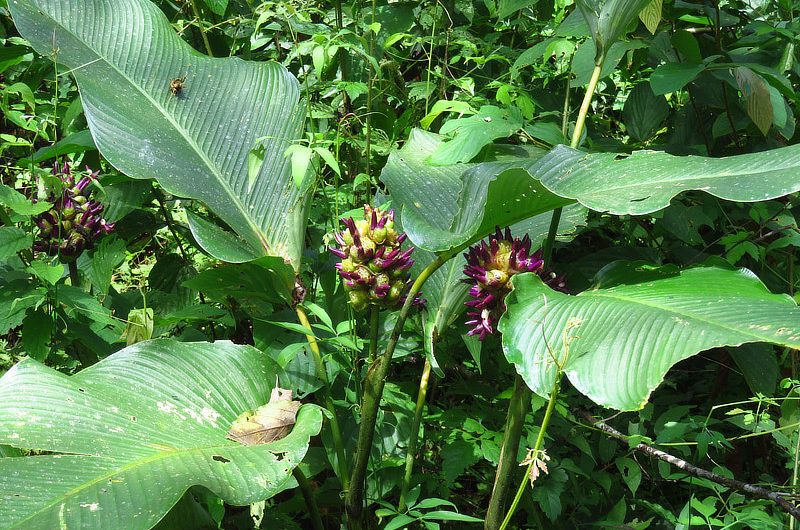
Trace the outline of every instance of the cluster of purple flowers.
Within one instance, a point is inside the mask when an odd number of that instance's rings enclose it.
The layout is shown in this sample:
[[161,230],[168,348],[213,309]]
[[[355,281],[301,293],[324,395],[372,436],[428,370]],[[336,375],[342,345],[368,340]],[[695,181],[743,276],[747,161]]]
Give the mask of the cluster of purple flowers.
[[483,241],[472,247],[464,255],[467,261],[464,272],[467,277],[464,281],[472,284],[469,294],[472,299],[465,303],[472,309],[467,314],[468,318],[467,325],[473,326],[468,335],[478,335],[479,340],[483,340],[495,331],[497,322],[505,310],[505,298],[511,290],[510,279],[518,273],[534,272],[540,275],[546,284],[555,289],[564,289],[564,279],[544,270],[541,250],[531,253],[531,240],[527,234],[521,239],[512,237],[510,229],[506,228],[504,234],[498,226],[494,235],[490,236],[488,242]]
[[34,244],[34,249],[59,257],[62,262],[74,261],[85,250],[91,248],[99,237],[112,231],[114,227],[113,223],[107,223],[102,217],[103,206],[98,202],[91,199],[88,187],[91,182],[96,179],[98,172],[92,172],[87,168],[88,173],[78,180],[67,163],[62,166],[55,165],[52,173],[60,178],[62,185],[60,194],[50,199],[54,206],[35,219],[39,230],[38,238]]
[[[403,302],[410,285],[410,269],[414,262],[411,258],[413,247],[403,250],[401,246],[407,236],[394,230],[394,212],[364,205],[364,219],[356,221],[352,218],[342,219],[346,229],[334,234],[338,248],[330,248],[330,252],[343,260],[336,265],[343,280],[350,302],[355,310],[362,310],[371,305],[387,308],[395,307]],[[420,299],[415,299],[415,303],[425,303]]]

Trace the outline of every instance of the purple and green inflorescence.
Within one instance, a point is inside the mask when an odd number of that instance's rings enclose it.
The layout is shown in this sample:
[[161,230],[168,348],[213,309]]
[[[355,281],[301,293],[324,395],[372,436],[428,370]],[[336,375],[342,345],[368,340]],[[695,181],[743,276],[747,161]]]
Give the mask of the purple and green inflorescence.
[[92,248],[97,239],[113,230],[114,225],[105,221],[101,216],[104,207],[98,202],[90,199],[88,187],[97,176],[98,172],[89,172],[76,181],[76,176],[67,163],[60,167],[56,164],[52,173],[61,180],[62,188],[60,194],[47,199],[53,203],[53,207],[39,216],[36,220],[39,230],[38,238],[34,245],[35,250],[45,252],[53,256],[58,256],[62,262],[67,263],[75,260],[84,250]]
[[[394,212],[364,205],[364,220],[342,219],[346,229],[334,235],[339,247],[328,250],[342,260],[336,266],[344,282],[344,286],[351,304],[355,310],[360,311],[371,305],[387,309],[396,307],[404,301],[410,286],[410,269],[413,264],[411,257],[413,246],[404,250],[401,247],[407,236],[394,229]],[[421,299],[415,298],[415,304],[425,303]]]
[[472,299],[464,303],[473,310],[467,312],[468,319],[467,326],[473,326],[467,335],[478,335],[479,340],[483,340],[495,331],[497,322],[505,310],[505,298],[511,290],[510,279],[516,274],[528,272],[536,272],[548,286],[560,290],[564,288],[564,279],[544,270],[544,264],[541,250],[531,253],[531,240],[527,234],[522,239],[513,238],[508,227],[504,234],[498,226],[494,235],[490,236],[488,242],[483,241],[471,247],[464,255],[467,261],[463,271],[468,278],[464,282],[472,284],[469,294]]

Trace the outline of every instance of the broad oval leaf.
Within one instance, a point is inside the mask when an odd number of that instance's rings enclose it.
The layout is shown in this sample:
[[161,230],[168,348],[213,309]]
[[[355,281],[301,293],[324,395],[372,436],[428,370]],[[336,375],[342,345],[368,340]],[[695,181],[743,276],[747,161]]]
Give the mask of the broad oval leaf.
[[[291,179],[289,162],[282,154],[300,132],[303,115],[297,80],[280,64],[246,62],[236,58],[211,58],[198,53],[178,37],[159,8],[148,0],[14,0],[8,4],[18,29],[37,51],[69,67],[79,86],[84,110],[97,147],[113,166],[133,178],[156,178],[163,187],[175,195],[201,200],[259,253],[285,257],[299,267],[305,218],[305,200]],[[254,182],[248,178],[248,153],[259,144],[264,148],[264,160]],[[181,90],[171,90],[173,79],[185,78]]]
[[214,343],[182,343],[165,339],[140,343],[129,347],[70,377],[32,360],[24,360],[0,378],[0,444],[61,454],[0,459],[0,527],[8,529],[97,528],[146,529],[157,523],[191,485],[202,485],[231,504],[244,505],[263,500],[293,486],[292,469],[304,458],[311,437],[321,430],[321,412],[316,406],[304,405],[289,436],[265,445],[245,446],[227,439],[228,428],[240,414],[266,403],[280,367],[257,349],[221,341]]
[[672,365],[699,352],[710,348],[756,342],[768,342],[796,348],[800,347],[800,310],[790,296],[772,294],[750,271],[707,268],[688,269],[679,274],[669,269],[651,269],[618,261],[604,276],[617,278],[606,286],[572,296],[550,290],[534,273],[514,277],[514,290],[507,299],[507,312],[499,322],[505,355],[535,393],[546,397],[552,388],[556,371],[552,358],[563,359],[565,339],[570,344],[565,373],[572,384],[596,403],[621,410],[635,410],[642,407]]

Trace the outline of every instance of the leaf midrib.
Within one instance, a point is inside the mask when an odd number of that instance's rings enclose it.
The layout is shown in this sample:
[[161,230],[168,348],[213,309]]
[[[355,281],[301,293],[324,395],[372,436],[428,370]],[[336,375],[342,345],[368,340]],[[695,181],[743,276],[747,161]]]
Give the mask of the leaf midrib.
[[[264,249],[269,253],[269,245],[260,229],[247,214],[247,210],[241,202],[240,198],[235,194],[227,181],[223,178],[216,165],[208,158],[206,153],[200,148],[185,128],[181,126],[167,110],[113,63],[88,43],[80,38],[69,28],[57,20],[48,13],[44,13],[45,16],[88,50],[94,54],[96,58],[114,70],[150,102],[166,119],[184,139],[193,151],[199,154],[200,158],[221,185],[258,240],[268,248]],[[155,30],[158,22],[153,20],[152,15],[150,18]],[[34,3],[34,7],[42,14],[44,12],[38,9]],[[144,16],[151,15],[143,11]],[[202,59],[209,59],[199,54]]]

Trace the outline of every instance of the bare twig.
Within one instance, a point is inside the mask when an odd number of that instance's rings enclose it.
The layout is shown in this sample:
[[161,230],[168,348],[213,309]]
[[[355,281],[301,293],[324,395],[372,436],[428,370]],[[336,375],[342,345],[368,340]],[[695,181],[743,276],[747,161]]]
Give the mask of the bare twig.
[[[667,462],[693,476],[706,479],[741,492],[750,497],[768,500],[774,502],[794,518],[800,521],[800,508],[789,502],[786,495],[755,485],[722,476],[690,464],[684,460],[646,444],[641,443],[636,445],[633,449]],[[587,412],[583,410],[576,410],[577,414],[591,423],[597,429],[627,445],[628,437]]]

